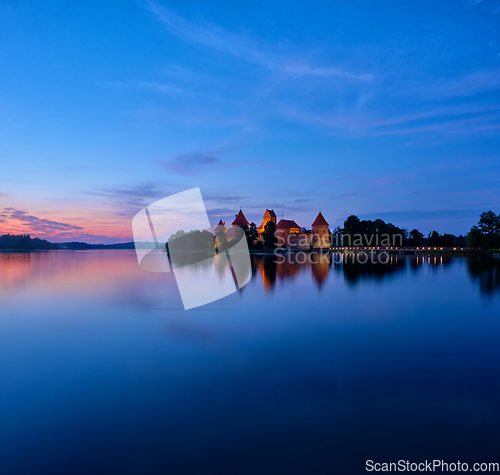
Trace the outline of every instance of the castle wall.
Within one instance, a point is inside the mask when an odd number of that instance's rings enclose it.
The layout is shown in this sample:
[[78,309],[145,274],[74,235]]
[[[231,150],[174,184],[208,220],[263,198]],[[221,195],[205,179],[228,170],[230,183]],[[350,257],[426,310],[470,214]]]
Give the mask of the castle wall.
[[312,226],[312,233],[314,237],[313,246],[314,249],[326,249],[330,248],[330,239],[329,230],[328,226],[322,226]]

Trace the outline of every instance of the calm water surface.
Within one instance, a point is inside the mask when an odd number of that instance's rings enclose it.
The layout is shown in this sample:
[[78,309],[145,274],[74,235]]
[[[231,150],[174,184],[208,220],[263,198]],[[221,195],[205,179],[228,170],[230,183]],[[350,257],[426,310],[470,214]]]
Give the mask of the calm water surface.
[[[241,291],[207,306],[185,312],[173,275],[145,273],[138,266],[134,251],[55,252],[0,255],[0,474],[99,474],[278,474],[365,473],[365,460],[384,462],[433,460],[476,462],[500,462],[500,260],[471,257],[396,256],[385,265],[357,265],[326,260],[296,265],[289,259],[277,266],[273,256],[252,256],[253,278]],[[207,278],[217,278],[217,272],[207,272]]]

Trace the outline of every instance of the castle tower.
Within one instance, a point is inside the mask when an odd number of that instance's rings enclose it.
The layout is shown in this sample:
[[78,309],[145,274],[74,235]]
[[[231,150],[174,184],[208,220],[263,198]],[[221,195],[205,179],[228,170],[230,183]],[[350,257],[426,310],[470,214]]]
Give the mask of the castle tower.
[[232,225],[240,226],[245,225],[249,226],[249,223],[242,211],[241,208],[237,215],[235,215],[235,219],[232,223]]
[[218,224],[214,229],[215,233],[215,240],[216,248],[220,253],[222,249],[223,250],[227,243],[227,238],[226,234],[227,230],[226,231],[225,223],[220,220]]
[[259,234],[262,234],[265,228],[266,224],[270,221],[274,222],[275,226],[276,224],[276,215],[274,211],[272,210],[266,209],[266,210],[263,216],[263,220],[262,224],[258,227],[258,230]]
[[226,232],[225,222],[221,222],[223,221],[221,219],[218,224],[215,228],[215,232],[216,234],[220,232]]
[[313,248],[320,249],[326,249],[330,248],[330,244],[329,225],[323,216],[320,211],[315,220],[312,224],[313,244]]
[[232,227],[228,229],[226,235],[229,240],[234,239],[239,239],[240,235],[241,228],[246,225],[248,228],[249,223],[241,209],[235,216],[235,220],[232,223]]

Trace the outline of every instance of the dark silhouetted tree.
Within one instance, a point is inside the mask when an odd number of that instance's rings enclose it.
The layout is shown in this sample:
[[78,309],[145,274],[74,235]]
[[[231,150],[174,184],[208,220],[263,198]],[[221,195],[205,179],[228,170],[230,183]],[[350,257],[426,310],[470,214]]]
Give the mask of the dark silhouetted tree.
[[276,248],[277,244],[276,227],[275,223],[272,221],[268,221],[266,224],[263,232],[264,246],[265,247],[269,249],[273,249]]
[[409,236],[409,241],[408,243],[412,246],[423,246],[425,241],[424,239],[424,235],[416,229],[414,229],[410,231]]
[[472,227],[467,237],[467,244],[470,246],[485,250],[500,249],[500,217],[490,210],[486,212],[481,213],[478,224]]

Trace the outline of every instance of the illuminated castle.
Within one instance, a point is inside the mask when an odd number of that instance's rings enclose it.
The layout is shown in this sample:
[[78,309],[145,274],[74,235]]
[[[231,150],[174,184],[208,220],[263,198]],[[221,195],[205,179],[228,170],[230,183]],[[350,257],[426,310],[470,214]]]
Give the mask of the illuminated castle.
[[278,247],[298,249],[326,249],[330,248],[330,242],[329,225],[323,216],[320,211],[312,225],[312,231],[302,231],[302,229],[295,221],[281,219],[277,226]]
[[263,220],[262,224],[258,227],[258,230],[259,234],[262,234],[265,228],[266,224],[270,221],[272,221],[276,226],[276,215],[274,211],[275,210],[269,210],[267,208],[263,216]]
[[[266,209],[264,214],[262,224],[257,228],[260,235],[259,240],[262,240],[262,235],[265,229],[266,224],[271,220],[276,226],[276,234],[278,241],[278,247],[297,249],[326,249],[330,248],[330,240],[329,225],[320,211],[311,226],[311,231],[304,231],[295,221],[282,219],[276,224],[276,213],[272,210]],[[228,239],[233,239],[238,237],[238,231],[240,227],[245,226],[249,227],[250,225],[243,212],[240,210],[232,223],[232,227],[227,230],[226,234]],[[225,230],[225,224],[221,220],[216,228],[220,230]]]

